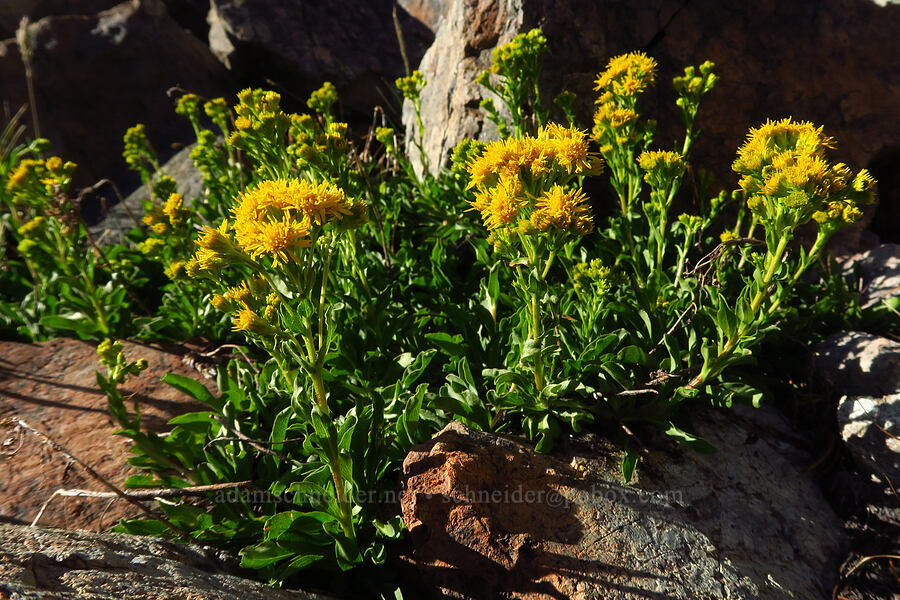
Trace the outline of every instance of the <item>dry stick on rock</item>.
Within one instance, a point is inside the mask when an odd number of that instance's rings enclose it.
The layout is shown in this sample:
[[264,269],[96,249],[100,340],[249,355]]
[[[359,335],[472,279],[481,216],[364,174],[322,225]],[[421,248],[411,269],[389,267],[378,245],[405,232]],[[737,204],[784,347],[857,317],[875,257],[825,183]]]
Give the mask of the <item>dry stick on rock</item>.
[[[201,497],[210,492],[228,489],[238,489],[252,486],[253,482],[249,480],[244,481],[179,488],[156,488],[122,491],[126,499],[143,500],[156,500],[160,499],[197,496]],[[75,489],[57,489],[44,503],[31,524],[32,527],[36,526],[43,513],[54,497],[58,496],[63,497],[105,498],[114,499],[123,496],[117,492],[100,492],[91,490]]]
[[[91,476],[116,495],[124,499],[138,508],[149,517],[154,519],[158,518],[151,511],[135,499],[131,498],[122,490],[97,473],[94,469],[76,457],[64,447],[44,433],[36,429],[18,417],[12,416],[0,420],[0,427],[9,427],[13,426],[33,434],[52,449],[64,455],[81,467]],[[190,533],[173,524],[165,518],[160,518],[161,521],[181,538],[193,539]]]

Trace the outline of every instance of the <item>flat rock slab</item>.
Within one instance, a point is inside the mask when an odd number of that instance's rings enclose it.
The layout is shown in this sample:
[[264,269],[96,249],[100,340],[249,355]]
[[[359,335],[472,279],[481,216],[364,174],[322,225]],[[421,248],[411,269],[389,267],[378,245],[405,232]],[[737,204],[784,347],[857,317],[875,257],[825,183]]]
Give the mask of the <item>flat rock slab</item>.
[[100,600],[134,598],[145,600],[179,599],[200,600],[326,600],[321,596],[303,592],[276,589],[264,584],[235,576],[236,562],[232,557],[212,549],[162,540],[118,534],[101,534],[0,524],[0,598],[14,600]]
[[[60,338],[45,343],[31,344],[0,341],[0,419],[14,415],[48,435],[113,483],[122,484],[127,477],[137,473],[126,464],[130,440],[113,434],[117,428],[108,412],[106,398],[97,387],[95,371],[100,368],[93,343]],[[50,449],[33,435],[13,435],[6,452],[22,443],[14,455],[0,459],[0,521],[29,524],[54,490],[75,488],[106,491],[79,467]],[[125,398],[134,393],[141,403],[144,428],[158,432],[167,430],[167,421],[178,414],[201,409],[182,393],[159,380],[169,371],[200,379],[214,392],[215,382],[205,379],[183,359],[192,348],[172,345],[169,349],[126,342],[125,352],[128,359],[147,358],[150,367],[122,387]],[[72,528],[101,529],[111,527],[122,517],[135,515],[135,508],[122,501],[56,497],[41,517],[40,524]],[[14,433],[0,430],[0,444]]]
[[431,597],[545,599],[556,598],[595,599],[784,598],[821,600],[832,587],[840,560],[841,524],[804,469],[814,460],[803,452],[779,415],[761,410],[711,411],[695,424],[695,430],[718,448],[718,453],[703,455],[662,440],[639,465],[636,483],[623,487],[619,467],[621,452],[591,435],[569,443],[553,456],[538,455],[528,446],[452,423],[427,443],[415,447],[404,462],[402,510],[415,547],[411,557]]

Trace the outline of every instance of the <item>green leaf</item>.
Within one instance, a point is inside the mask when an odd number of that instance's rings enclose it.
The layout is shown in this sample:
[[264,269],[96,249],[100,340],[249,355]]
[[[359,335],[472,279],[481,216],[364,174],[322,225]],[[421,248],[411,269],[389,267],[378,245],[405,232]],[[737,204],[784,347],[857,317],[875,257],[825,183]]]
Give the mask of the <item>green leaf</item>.
[[437,351],[434,349],[429,349],[419,353],[412,362],[405,369],[401,381],[403,388],[411,389],[413,385],[421,376],[427,368]]
[[442,332],[428,333],[424,336],[435,344],[440,350],[451,357],[463,357],[466,353],[462,335],[452,335]]
[[676,426],[674,423],[670,422],[666,434],[674,438],[680,443],[684,444],[690,447],[699,453],[708,454],[714,453],[718,450],[714,446],[704,439],[684,431]]
[[617,357],[619,361],[625,364],[644,364],[647,360],[647,353],[641,348],[634,345],[629,345],[619,351]]
[[622,467],[623,481],[624,485],[628,485],[632,480],[639,458],[639,454],[631,448],[626,446],[625,453],[622,463]]
[[260,569],[267,566],[289,557],[295,554],[291,551],[281,547],[276,543],[270,541],[266,541],[261,543],[243,548],[240,552],[242,567],[254,569]]
[[221,411],[224,403],[221,399],[216,398],[204,385],[195,379],[171,372],[168,372],[162,379],[162,381],[200,402],[209,406],[217,411]]

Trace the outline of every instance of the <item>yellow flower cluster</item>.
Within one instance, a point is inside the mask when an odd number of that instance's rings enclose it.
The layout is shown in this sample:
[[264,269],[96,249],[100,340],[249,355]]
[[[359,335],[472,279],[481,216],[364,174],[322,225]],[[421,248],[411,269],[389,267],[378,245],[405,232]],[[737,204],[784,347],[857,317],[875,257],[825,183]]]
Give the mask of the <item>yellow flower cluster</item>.
[[[222,311],[232,313],[233,331],[246,331],[260,335],[273,335],[279,331],[273,324],[277,316],[277,307],[280,302],[278,295],[271,291],[268,283],[263,277],[255,276],[248,281],[244,281],[239,285],[227,289],[224,295],[214,294],[210,301],[215,308]],[[264,316],[260,316],[261,311]]]
[[486,188],[494,187],[499,181],[522,179],[527,181],[546,176],[582,174],[599,174],[602,170],[602,162],[598,156],[589,152],[586,133],[576,128],[569,128],[556,124],[550,124],[541,128],[536,137],[525,136],[521,139],[510,138],[494,142],[486,146],[481,154],[469,163],[470,182],[469,187]]
[[280,110],[280,95],[275,92],[256,89],[244,89],[238,95],[238,103],[234,109],[237,116],[235,120],[235,129],[229,136],[229,143],[236,148],[248,149],[253,143],[253,135],[266,140],[279,139],[287,130],[291,118]]
[[596,103],[602,104],[612,98],[603,98],[603,94],[607,93],[621,97],[632,97],[638,95],[655,82],[657,67],[656,61],[642,52],[633,52],[613,57],[609,62],[605,70],[599,74],[595,82],[595,90],[601,93],[601,97]]
[[294,261],[298,250],[311,246],[313,228],[349,217],[347,226],[356,226],[365,220],[366,204],[348,199],[342,190],[327,182],[315,183],[304,180],[275,179],[261,182],[257,187],[241,194],[232,212],[234,218],[233,225],[225,219],[218,229],[206,228],[197,243],[199,249],[186,268],[192,276],[199,271],[219,269],[228,259],[250,256],[255,259],[268,255],[275,267]]
[[479,211],[487,228],[491,230],[515,225],[525,232],[544,232],[553,227],[583,235],[593,231],[593,223],[587,199],[581,190],[571,190],[559,184],[578,174],[598,174],[602,169],[601,159],[589,151],[585,131],[551,124],[540,129],[536,137],[510,138],[489,144],[469,162],[470,188],[477,188],[476,197],[469,210]]
[[607,294],[612,288],[615,282],[615,278],[611,269],[605,266],[600,259],[593,259],[589,262],[581,262],[574,265],[572,276],[573,287],[577,290],[591,290],[594,294],[599,296]]
[[7,190],[12,193],[14,202],[18,204],[40,204],[59,191],[67,191],[70,184],[72,175],[76,167],[75,163],[68,161],[64,162],[60,157],[55,156],[45,160],[33,159],[22,159],[12,171],[6,183]]
[[820,223],[838,227],[856,221],[862,214],[857,204],[871,202],[874,180],[865,169],[854,175],[844,163],[829,163],[826,152],[834,147],[833,139],[823,134],[823,129],[808,122],[795,122],[790,117],[777,121],[768,121],[760,127],[751,129],[732,166],[733,170],[742,175],[740,185],[746,196],[748,206],[763,222],[774,221],[787,215],[798,225],[813,219]]
[[616,147],[624,147],[637,140],[639,133],[636,126],[638,119],[637,98],[649,86],[655,82],[657,67],[656,61],[642,52],[634,52],[613,57],[609,62],[606,69],[597,76],[595,89],[600,93],[595,102],[598,106],[594,116],[593,136],[599,141],[601,154],[606,156]]
[[191,212],[184,207],[184,200],[181,194],[177,193],[171,193],[162,207],[156,206],[149,208],[142,219],[144,223],[150,227],[153,232],[159,235],[164,235],[170,232],[170,227],[177,227],[185,223]]
[[683,156],[679,153],[671,151],[645,151],[637,159],[639,167],[646,172],[645,179],[648,183],[667,182],[681,176],[685,170],[685,166]]

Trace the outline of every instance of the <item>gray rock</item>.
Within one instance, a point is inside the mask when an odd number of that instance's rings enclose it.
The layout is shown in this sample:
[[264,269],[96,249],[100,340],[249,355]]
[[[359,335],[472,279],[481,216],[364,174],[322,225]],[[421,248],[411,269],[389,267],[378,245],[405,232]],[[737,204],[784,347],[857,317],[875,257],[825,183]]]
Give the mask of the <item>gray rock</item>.
[[110,8],[121,2],[121,0],[4,0],[0,5],[0,38],[12,37],[18,27],[23,16],[28,16],[32,22],[47,16],[74,15],[93,15],[99,12]]
[[879,476],[886,476],[891,481],[900,481],[900,394],[891,394],[881,397],[857,396],[842,396],[838,406],[838,424],[843,440],[857,461]]
[[[371,115],[372,107],[394,97],[393,81],[405,71],[392,16],[393,3],[388,0],[344,0],[340,2],[299,2],[288,0],[211,0],[208,20],[210,24],[210,46],[220,59],[245,81],[258,81],[264,76],[276,82],[279,91],[288,91],[284,95],[304,100],[327,79],[338,88],[344,110]],[[400,8],[398,16],[411,68],[415,68],[432,38],[431,31]]]
[[[419,69],[425,76],[427,84],[421,95],[422,121],[426,130],[422,146],[431,170],[436,173],[442,165],[447,164],[450,150],[462,139],[470,138],[485,140],[496,139],[497,131],[493,123],[486,120],[479,103],[488,92],[474,82],[479,72],[490,66],[492,49],[497,45],[508,42],[523,29],[522,0],[478,0],[471,2],[452,0],[443,15],[433,43],[422,59]],[[421,173],[421,161],[412,137],[417,134],[416,120],[410,102],[405,101],[403,119],[406,128],[407,152]]]
[[[57,16],[44,18],[31,25],[29,31],[32,39],[35,88],[42,135],[53,141],[53,152],[78,163],[75,185],[89,186],[101,179],[127,180],[127,167],[122,156],[122,137],[127,128],[138,122],[145,122],[152,144],[163,155],[171,143],[187,141],[191,131],[187,121],[174,115],[174,102],[166,93],[172,86],[181,86],[206,96],[222,95],[228,88],[229,75],[205,44],[186,31],[169,17],[161,0],[133,0],[94,16]],[[15,40],[0,41],[0,100],[15,108],[27,102],[23,69]]]
[[238,571],[235,560],[226,554],[207,548],[168,541],[157,538],[131,536],[122,534],[103,534],[0,524],[0,597],[15,600],[105,600],[112,598],[188,598],[195,600],[325,600],[323,596],[299,591],[283,590],[233,575]]
[[809,380],[815,389],[835,397],[846,395],[851,396],[869,396],[878,397],[900,393],[900,344],[889,339],[862,332],[838,332],[827,338],[815,346],[811,355]]
[[844,261],[844,274],[852,274],[858,270],[862,281],[862,294],[861,303],[864,308],[874,305],[883,300],[900,297],[900,244],[882,244],[874,249],[856,254],[849,257]]
[[[713,60],[722,79],[701,108],[698,125],[704,131],[694,149],[694,163],[712,171],[726,190],[738,183],[729,166],[749,127],[788,115],[822,124],[838,142],[839,158],[856,168],[866,166],[878,153],[900,146],[900,71],[882,57],[900,55],[900,5],[878,6],[867,0],[829,0],[812,4],[763,0],[751,3],[711,0],[688,2],[660,0],[582,2],[575,0],[450,0],[436,37],[419,67],[430,82],[423,92],[426,153],[433,168],[445,163],[449,150],[463,137],[491,137],[478,105],[483,93],[473,82],[475,75],[490,62],[489,51],[518,33],[540,25],[548,38],[550,49],[544,63],[543,97],[549,99],[564,88],[577,92],[580,123],[589,127],[595,98],[593,80],[612,55],[643,49],[660,62],[658,83],[644,96],[645,113],[660,120],[656,143],[666,148],[683,136],[676,112],[670,80],[688,65]],[[415,125],[408,112],[404,120],[409,136]]]
[[[141,186],[124,199],[101,214],[102,219],[90,228],[93,236],[105,243],[120,243],[127,232],[139,225],[144,213],[143,202],[149,199],[150,193],[146,186]],[[202,175],[190,158],[190,153],[196,144],[191,144],[181,150],[161,166],[161,171],[173,177],[178,184],[178,191],[185,198],[185,205],[190,205],[194,199],[203,193]]]
[[415,447],[404,462],[402,508],[415,548],[410,558],[435,597],[470,598],[670,598],[768,598],[821,599],[832,587],[840,558],[841,524],[804,468],[814,460],[802,450],[780,416],[769,409],[710,411],[697,419],[695,430],[718,448],[716,454],[704,455],[663,440],[639,465],[635,484],[621,486],[620,451],[591,436],[568,444],[552,456],[536,455],[528,446],[452,423],[428,443]]

